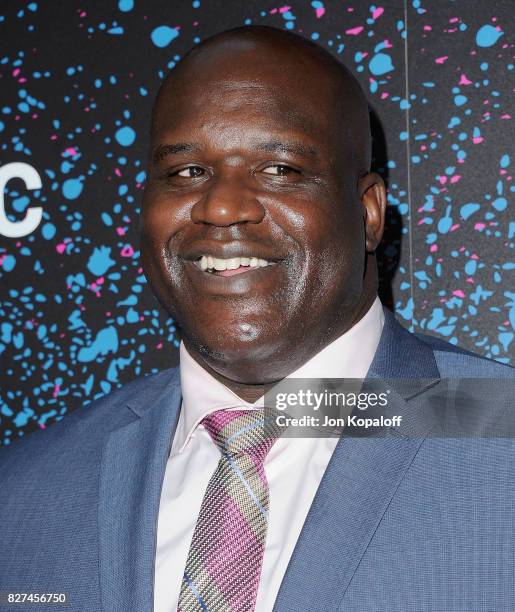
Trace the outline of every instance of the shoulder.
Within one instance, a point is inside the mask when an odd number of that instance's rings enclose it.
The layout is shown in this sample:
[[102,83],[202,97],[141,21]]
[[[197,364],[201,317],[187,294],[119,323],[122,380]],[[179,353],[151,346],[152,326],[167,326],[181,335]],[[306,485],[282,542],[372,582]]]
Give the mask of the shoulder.
[[[88,453],[97,456],[107,435],[114,429],[137,418],[137,414],[129,406],[152,405],[154,399],[169,385],[179,384],[178,368],[170,368],[157,373],[139,377],[106,395],[91,401],[85,401],[81,406],[65,416],[61,421],[54,423],[46,429],[33,432],[26,437],[0,449],[0,474],[8,471],[10,466],[18,466],[19,469],[34,462],[47,463],[55,462],[58,457],[63,458],[71,454],[87,456]],[[59,462],[62,469],[62,458]]]
[[416,333],[414,336],[426,345],[430,347],[433,352],[436,363],[442,377],[491,378],[500,378],[515,379],[515,368],[491,359],[486,358],[436,337],[424,334]]

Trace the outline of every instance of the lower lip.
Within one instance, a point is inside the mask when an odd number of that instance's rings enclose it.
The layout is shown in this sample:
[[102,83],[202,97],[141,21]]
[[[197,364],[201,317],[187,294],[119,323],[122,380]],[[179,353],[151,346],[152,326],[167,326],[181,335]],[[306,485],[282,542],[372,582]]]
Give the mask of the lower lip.
[[200,284],[202,289],[209,293],[228,294],[243,294],[262,289],[267,291],[275,289],[278,280],[277,276],[283,268],[280,262],[261,267],[242,266],[235,270],[229,270],[219,271],[215,274],[201,269],[195,262],[187,261],[185,267],[189,272],[189,276],[196,284]]

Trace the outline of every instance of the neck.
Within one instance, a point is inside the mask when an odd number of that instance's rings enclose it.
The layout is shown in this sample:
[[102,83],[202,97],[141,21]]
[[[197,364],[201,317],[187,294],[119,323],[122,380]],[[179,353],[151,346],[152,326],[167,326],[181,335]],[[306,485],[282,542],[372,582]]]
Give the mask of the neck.
[[212,368],[197,351],[192,348],[184,338],[184,344],[190,356],[204,369],[214,378],[223,384],[247,403],[253,403],[265,394],[265,384],[247,384],[236,381],[221,374]]

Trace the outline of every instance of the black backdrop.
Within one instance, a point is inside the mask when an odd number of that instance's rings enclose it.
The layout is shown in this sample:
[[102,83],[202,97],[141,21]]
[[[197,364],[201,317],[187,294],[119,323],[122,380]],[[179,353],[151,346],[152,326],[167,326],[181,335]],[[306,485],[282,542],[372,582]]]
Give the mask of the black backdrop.
[[0,426],[4,445],[37,428],[44,428],[75,408],[136,377],[176,364],[178,339],[175,328],[150,293],[139,264],[138,217],[143,185],[148,125],[152,99],[163,76],[190,47],[213,33],[242,24],[266,24],[299,32],[330,50],[355,72],[368,95],[373,111],[375,165],[388,182],[390,204],[386,242],[381,250],[381,296],[409,329],[429,333],[506,363],[513,355],[515,318],[514,247],[515,224],[511,214],[513,151],[513,71],[512,2],[422,0],[377,3],[340,1],[245,2],[128,0],[96,1],[55,0],[44,2],[4,2],[0,4],[0,182],[5,188],[0,214]]

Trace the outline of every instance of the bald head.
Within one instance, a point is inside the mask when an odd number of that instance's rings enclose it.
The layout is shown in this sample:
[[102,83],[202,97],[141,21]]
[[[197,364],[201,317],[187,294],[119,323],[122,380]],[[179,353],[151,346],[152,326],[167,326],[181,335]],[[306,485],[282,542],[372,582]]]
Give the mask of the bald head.
[[[354,173],[359,177],[369,172],[371,160],[371,140],[368,104],[358,81],[348,69],[323,48],[296,34],[266,26],[245,26],[219,33],[207,39],[189,51],[163,82],[156,98],[152,115],[151,135],[153,140],[158,129],[161,117],[168,112],[170,101],[176,93],[182,92],[185,87],[191,89],[192,103],[197,94],[202,99],[202,92],[207,82],[218,81],[217,86],[221,89],[234,88],[256,94],[261,88],[263,106],[277,107],[286,106],[274,97],[292,95],[300,108],[314,106],[318,114],[328,118],[334,137],[339,140],[339,149],[343,152],[347,168],[351,159]],[[293,120],[291,108],[284,118]],[[298,117],[305,122],[309,122],[310,117]]]

